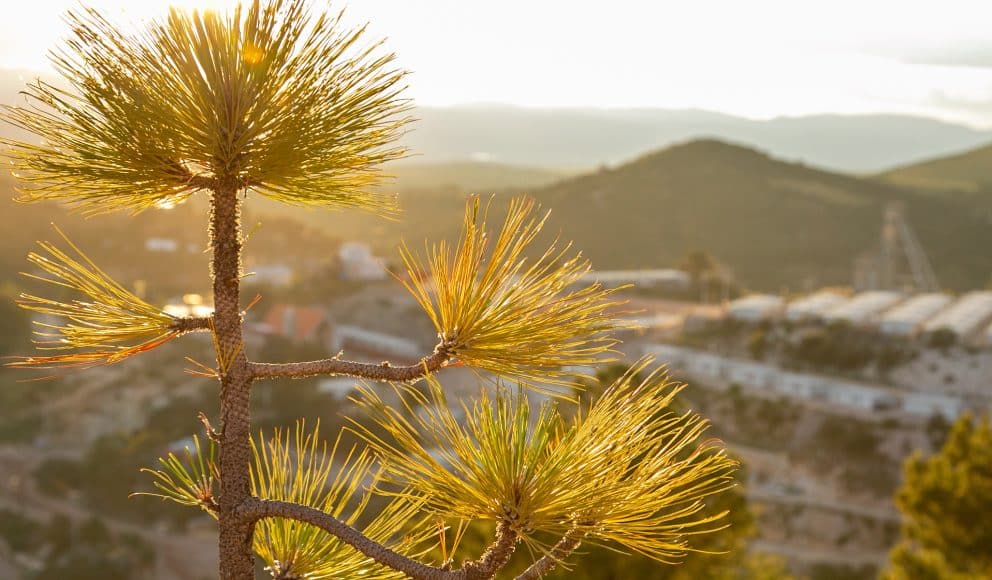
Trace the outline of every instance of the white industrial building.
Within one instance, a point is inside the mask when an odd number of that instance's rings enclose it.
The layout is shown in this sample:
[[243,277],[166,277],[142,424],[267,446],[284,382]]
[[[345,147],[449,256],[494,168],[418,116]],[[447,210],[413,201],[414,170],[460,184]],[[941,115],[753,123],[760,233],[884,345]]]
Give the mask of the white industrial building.
[[923,416],[941,415],[948,420],[955,420],[963,411],[963,405],[960,399],[946,395],[922,393],[908,393],[904,395],[903,410],[908,413]]
[[320,393],[327,394],[338,400],[344,400],[354,391],[358,381],[351,377],[333,377],[324,379],[318,381],[317,389]]
[[824,312],[822,317],[829,322],[842,321],[857,325],[867,325],[874,324],[882,314],[902,301],[904,296],[900,293],[889,291],[866,291],[858,294],[852,298]]
[[675,269],[656,269],[652,270],[631,270],[589,271],[580,278],[583,283],[598,282],[604,286],[609,287],[631,284],[638,286],[659,286],[671,288],[687,289],[690,285],[692,279],[686,271]]
[[251,283],[266,284],[274,287],[283,288],[290,286],[294,280],[294,271],[289,265],[275,263],[273,264],[262,264],[251,267],[252,276],[248,279]]
[[145,249],[150,252],[169,253],[173,253],[177,251],[179,247],[179,243],[175,239],[154,237],[145,239]]
[[881,318],[878,329],[885,334],[896,336],[913,336],[921,329],[924,323],[932,318],[949,305],[953,300],[950,296],[939,293],[927,293],[914,296],[885,313]]
[[658,362],[667,364],[673,372],[682,372],[703,380],[712,379],[727,383],[736,383],[748,388],[772,392],[793,398],[824,402],[839,406],[865,411],[899,410],[911,415],[928,416],[938,413],[950,419],[957,417],[965,409],[961,399],[945,395],[896,391],[884,387],[851,382],[828,376],[786,371],[770,365],[731,358],[693,349],[665,344],[648,344],[643,346],[643,354],[654,356]]
[[968,339],[988,325],[992,315],[992,291],[976,291],[965,294],[953,304],[925,323],[923,328],[925,332],[933,332],[944,329],[951,331],[961,340]]
[[339,325],[334,328],[333,338],[328,346],[333,351],[340,351],[347,342],[353,348],[359,348],[369,351],[415,360],[423,354],[423,348],[414,341],[350,325]]
[[386,278],[387,272],[383,260],[373,254],[371,249],[367,244],[359,242],[346,242],[341,245],[338,252],[342,278],[350,280],[380,280]]
[[752,294],[732,301],[728,306],[728,315],[733,319],[750,322],[758,322],[775,318],[781,314],[784,304],[784,299],[779,296],[764,294]]
[[799,321],[819,318],[824,312],[834,307],[847,300],[845,296],[837,292],[829,290],[822,290],[812,294],[795,300],[787,305],[785,311],[785,316],[788,321]]
[[867,410],[885,410],[898,408],[900,404],[899,398],[886,390],[871,386],[828,379],[826,396],[829,402],[837,405]]

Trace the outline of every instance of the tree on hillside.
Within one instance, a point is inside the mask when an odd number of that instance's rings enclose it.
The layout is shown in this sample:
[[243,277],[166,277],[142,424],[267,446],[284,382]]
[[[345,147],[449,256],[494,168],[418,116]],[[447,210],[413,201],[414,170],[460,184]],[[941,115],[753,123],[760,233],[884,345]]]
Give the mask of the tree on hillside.
[[[23,294],[20,306],[61,320],[41,329],[38,355],[18,360],[13,366],[65,370],[118,363],[192,332],[212,334],[216,364],[197,363],[194,373],[219,385],[219,418],[200,417],[208,438],[151,471],[161,497],[206,511],[218,520],[219,573],[222,578],[252,579],[256,553],[275,578],[375,578],[470,579],[495,577],[521,543],[533,558],[519,578],[537,578],[549,572],[588,540],[671,563],[694,548],[689,539],[721,527],[722,513],[705,513],[705,500],[731,487],[736,463],[717,445],[702,439],[707,423],[695,414],[666,411],[677,389],[644,361],[614,382],[587,413],[567,419],[554,403],[532,406],[526,392],[571,384],[570,369],[598,364],[612,352],[612,292],[595,284],[570,291],[590,267],[564,245],[530,251],[546,219],[524,197],[511,200],[501,229],[490,233],[481,201],[469,199],[459,242],[429,246],[424,257],[403,248],[404,283],[439,332],[436,349],[411,366],[354,362],[342,358],[270,363],[253,360],[242,333],[246,307],[240,296],[245,239],[240,218],[243,204],[257,195],[294,205],[393,212],[395,199],[377,194],[379,164],[405,155],[394,143],[406,125],[401,72],[393,68],[393,57],[335,16],[311,16],[304,0],[257,0],[227,13],[174,10],[139,34],[125,34],[92,9],[69,14],[72,36],[52,62],[71,90],[36,81],[26,90],[29,106],[5,108],[5,119],[41,139],[6,143],[26,201],[61,200],[88,214],[168,208],[200,193],[208,199],[214,311],[207,317],[175,317],[134,296],[65,238],[29,255],[39,280],[58,287],[58,299]],[[374,423],[352,425],[365,446],[349,450],[323,442],[316,427],[277,431],[270,437],[251,438],[250,397],[253,384],[274,378],[343,375],[367,381],[357,404]],[[452,365],[465,365],[520,385],[516,390],[500,386],[479,400],[456,408],[433,375]],[[475,520],[494,524],[493,542],[481,555],[456,552],[458,529]],[[444,547],[442,562],[426,556],[437,543]]]
[[726,295],[730,290],[731,279],[727,270],[708,252],[696,249],[688,251],[679,263],[678,268],[690,275],[692,286],[700,292],[700,301],[705,302],[709,300],[712,293],[715,289],[718,295],[722,294]]
[[890,554],[890,566],[884,577],[893,580],[959,580],[992,577],[992,526],[986,525],[992,517],[992,422],[988,416],[976,420],[966,414],[954,424],[941,450],[928,458],[917,454],[907,460],[904,471],[905,481],[896,496],[896,502],[903,515],[901,538]]
[[696,249],[688,251],[679,264],[678,268],[689,274],[694,286],[699,287],[706,276],[714,272],[717,267],[717,262],[708,252]]

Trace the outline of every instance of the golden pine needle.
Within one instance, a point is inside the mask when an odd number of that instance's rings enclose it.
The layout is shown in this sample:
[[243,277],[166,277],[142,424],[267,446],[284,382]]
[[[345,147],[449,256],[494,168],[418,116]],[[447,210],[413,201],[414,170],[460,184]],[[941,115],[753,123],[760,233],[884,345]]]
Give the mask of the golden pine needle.
[[[367,517],[373,495],[371,489],[379,477],[372,454],[368,450],[358,451],[354,448],[339,456],[340,435],[328,453],[327,445],[319,439],[319,424],[310,432],[300,420],[292,433],[277,430],[269,441],[260,435],[258,442],[251,441],[255,459],[252,474],[252,493],[260,498],[293,502],[322,510],[353,526],[364,523],[360,529],[365,536],[404,554],[418,557],[432,548],[433,525],[419,517],[421,501],[409,496],[391,499],[370,521]],[[328,533],[312,525],[281,518],[266,518],[258,522],[252,547],[275,575],[290,569],[295,576],[309,578],[347,578],[398,579],[406,576],[391,569],[381,566]]]
[[585,417],[580,415],[570,425],[563,420],[554,403],[545,402],[535,414],[524,391],[511,395],[504,389],[454,411],[437,380],[428,377],[426,393],[406,386],[396,386],[404,408],[388,406],[374,389],[362,387],[356,402],[370,412],[375,428],[353,421],[353,428],[383,460],[386,482],[404,487],[417,498],[424,498],[426,508],[438,517],[502,522],[511,526],[532,549],[547,552],[541,534],[562,535],[579,526],[591,539],[638,552],[669,563],[691,550],[688,537],[720,529],[720,518],[701,515],[704,498],[732,487],[736,462],[712,441],[699,442],[707,423],[695,414],[676,415],[667,409],[680,388],[657,371],[640,383],[633,378],[651,362],[645,359],[611,386]]
[[195,453],[187,446],[184,450],[184,461],[179,459],[173,452],[164,458],[159,458],[160,469],[142,468],[141,472],[151,474],[154,479],[153,484],[160,492],[147,492],[134,493],[130,496],[146,496],[155,497],[188,506],[199,507],[216,519],[217,515],[217,507],[214,494],[214,485],[219,479],[219,473],[215,462],[216,442],[208,440],[205,454],[198,437],[194,434],[193,439]]
[[474,196],[467,202],[461,238],[454,249],[444,242],[430,247],[425,261],[421,261],[404,245],[400,251],[409,275],[402,282],[430,317],[445,348],[465,364],[528,383],[568,384],[574,376],[566,368],[607,362],[612,359],[604,357],[617,342],[608,333],[619,324],[607,311],[623,302],[609,300],[615,289],[604,289],[598,283],[572,289],[590,269],[589,263],[579,255],[567,257],[569,246],[560,247],[554,242],[536,260],[529,259],[526,253],[548,218],[534,216],[536,205],[532,200],[521,197],[513,199],[499,235],[493,240],[486,231],[485,212],[480,215],[480,200]]
[[65,354],[21,357],[7,366],[44,368],[87,367],[115,363],[137,354],[156,348],[181,334],[178,324],[180,320],[148,304],[121,286],[95,264],[56,227],[57,232],[71,249],[72,255],[47,242],[39,242],[42,253],[29,253],[28,260],[50,277],[26,273],[26,277],[78,292],[87,298],[64,302],[23,293],[17,302],[24,309],[57,319],[54,323],[36,321],[35,342],[40,350],[77,351]]
[[27,106],[3,106],[0,118],[40,138],[39,143],[4,140],[25,200],[59,199],[92,214],[122,209],[134,211],[181,202],[194,193],[223,181],[290,204],[357,207],[390,212],[395,206],[393,198],[373,193],[380,179],[379,164],[404,156],[406,150],[393,144],[408,121],[409,102],[400,97],[404,72],[394,68],[394,55],[380,51],[381,42],[365,42],[364,28],[349,29],[338,16],[312,16],[305,0],[254,0],[227,13],[175,9],[141,33],[125,34],[93,9],[81,9],[68,14],[72,34],[63,50],[52,55],[52,65],[69,85],[67,91],[37,80],[26,88]]

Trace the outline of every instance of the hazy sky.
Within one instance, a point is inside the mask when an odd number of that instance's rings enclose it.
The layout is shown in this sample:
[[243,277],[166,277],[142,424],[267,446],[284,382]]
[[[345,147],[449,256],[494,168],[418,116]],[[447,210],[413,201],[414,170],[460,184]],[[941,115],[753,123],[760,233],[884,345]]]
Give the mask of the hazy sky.
[[[370,21],[372,34],[389,37],[389,48],[400,54],[400,64],[413,72],[410,95],[423,105],[485,102],[548,106],[703,108],[756,118],[826,112],[891,112],[920,114],[992,128],[992,0],[728,0],[724,1],[610,0],[354,0],[330,3],[332,7],[345,7],[350,21]],[[4,3],[4,17],[0,22],[0,67],[44,69],[46,52],[67,30],[59,15],[78,3],[66,0],[27,0]],[[234,0],[90,0],[85,3],[108,11],[114,18],[134,20],[156,15],[167,5],[224,7]]]

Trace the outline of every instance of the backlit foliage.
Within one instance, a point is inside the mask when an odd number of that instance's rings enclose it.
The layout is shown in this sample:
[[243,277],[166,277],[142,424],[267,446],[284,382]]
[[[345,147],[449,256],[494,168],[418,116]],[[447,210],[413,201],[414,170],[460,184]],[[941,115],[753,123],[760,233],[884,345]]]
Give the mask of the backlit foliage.
[[187,506],[200,507],[216,519],[215,484],[219,477],[215,460],[216,450],[216,442],[208,440],[205,453],[198,436],[193,435],[194,451],[185,446],[182,460],[171,452],[164,458],[159,458],[160,469],[151,469],[147,468],[140,470],[151,475],[156,479],[153,483],[158,493],[143,492],[131,496],[149,496],[171,501]]
[[967,412],[955,422],[942,449],[927,458],[918,452],[906,459],[904,469],[904,482],[896,495],[896,503],[902,515],[900,540],[891,550],[889,566],[883,575],[886,580],[958,580],[992,577],[992,528],[987,523],[992,511],[992,418],[988,415],[976,417]]
[[641,382],[633,378],[651,362],[645,359],[612,385],[586,415],[566,423],[553,403],[546,403],[534,412],[524,390],[511,395],[504,388],[454,412],[437,381],[428,378],[426,394],[409,387],[397,387],[406,408],[400,409],[387,405],[372,388],[363,388],[357,403],[369,410],[381,435],[356,423],[354,428],[384,460],[386,481],[407,487],[439,516],[506,522],[533,548],[546,549],[537,538],[542,531],[560,536],[574,527],[583,530],[591,538],[671,563],[691,549],[689,536],[719,530],[722,515],[702,516],[704,498],[732,487],[736,462],[712,441],[699,441],[708,424],[692,412],[678,415],[667,409],[681,386],[673,384],[657,370]]
[[[392,499],[375,513],[370,504],[377,496],[363,486],[373,486],[379,477],[373,456],[368,450],[339,453],[340,437],[329,451],[319,437],[319,426],[310,431],[299,421],[293,432],[277,430],[269,441],[262,436],[251,444],[255,457],[252,475],[252,493],[259,498],[292,502],[316,508],[360,529],[368,537],[401,553],[424,552],[432,547],[428,542],[435,530],[430,526],[416,526],[422,501],[409,495]],[[276,578],[404,578],[404,575],[379,565],[326,532],[314,526],[283,518],[265,518],[256,525],[253,548]]]
[[72,252],[65,252],[49,242],[40,242],[41,252],[31,252],[27,259],[42,271],[42,275],[26,273],[27,277],[70,290],[85,297],[64,302],[28,294],[21,294],[18,304],[26,310],[53,317],[55,322],[36,321],[36,346],[42,351],[73,351],[62,354],[22,357],[9,364],[13,366],[46,368],[65,367],[89,367],[102,364],[112,364],[164,344],[182,333],[180,320],[146,303],[115,281],[75,246],[61,231],[57,230]]
[[[429,246],[422,260],[404,246],[401,254],[409,274],[402,282],[431,318],[441,341],[434,353],[405,368],[333,358],[302,363],[258,363],[248,359],[239,293],[241,197],[254,192],[285,203],[390,210],[392,199],[375,194],[381,164],[405,155],[395,142],[405,127],[408,102],[399,97],[404,73],[394,68],[392,56],[334,15],[311,16],[305,0],[253,0],[226,13],[174,10],[139,33],[125,33],[91,9],[79,9],[67,17],[72,32],[64,50],[51,57],[67,88],[36,82],[26,90],[26,105],[3,107],[0,118],[38,137],[35,142],[3,141],[26,201],[61,200],[89,213],[172,206],[198,191],[209,191],[216,312],[209,318],[174,318],[127,292],[66,239],[72,253],[46,243],[28,258],[42,273],[28,275],[82,296],[64,301],[23,295],[20,305],[59,322],[40,322],[40,347],[56,354],[20,359],[14,366],[79,367],[113,363],[194,330],[211,330],[218,365],[192,371],[219,380],[222,424],[216,431],[201,417],[211,441],[165,458],[151,471],[156,497],[205,510],[219,520],[221,576],[251,577],[256,552],[274,578],[402,578],[405,572],[420,578],[490,578],[504,567],[520,539],[541,559],[532,573],[542,573],[586,540],[671,563],[692,549],[691,536],[720,529],[723,515],[703,512],[704,499],[731,486],[736,463],[715,443],[701,439],[707,423],[696,415],[669,410],[678,387],[657,371],[635,379],[651,362],[645,359],[613,383],[587,412],[566,420],[553,400],[532,409],[529,389],[570,384],[576,370],[612,360],[619,301],[597,283],[583,283],[590,263],[559,242],[532,251],[547,219],[527,198],[512,199],[500,232],[490,234],[479,198],[469,198],[459,242]],[[257,379],[318,373],[377,379],[427,377],[423,385],[394,386],[401,404],[393,406],[367,386],[358,402],[372,417],[372,425],[353,424],[367,445],[340,450],[341,435],[330,448],[303,425],[251,441],[254,462],[248,461],[249,391]],[[451,405],[430,370],[461,363],[519,383],[515,393],[503,387],[457,409]],[[456,540],[472,519],[499,523],[496,542],[484,556],[457,569],[447,550],[445,522],[457,520]],[[422,563],[439,539],[444,548],[441,568]],[[564,538],[553,555],[545,541]],[[224,472],[213,458],[222,449]],[[254,524],[253,538],[242,532]]]
[[467,201],[461,238],[454,248],[444,241],[429,248],[424,262],[404,246],[401,253],[409,274],[405,285],[427,313],[437,330],[443,347],[465,364],[532,384],[544,381],[561,383],[569,374],[565,367],[588,365],[608,360],[603,356],[617,341],[608,334],[617,324],[607,310],[622,303],[610,301],[611,289],[604,289],[597,283],[581,285],[582,276],[590,271],[589,263],[578,254],[569,257],[570,247],[553,244],[535,259],[526,254],[548,217],[535,216],[536,206],[532,199],[521,197],[511,200],[507,216],[497,237],[486,231],[485,216],[477,196]]
[[138,211],[160,204],[173,204],[218,181],[250,189],[285,203],[390,208],[392,199],[369,193],[379,179],[378,165],[403,155],[403,149],[392,144],[404,128],[407,103],[399,98],[404,73],[393,68],[393,54],[379,54],[379,43],[366,43],[363,30],[344,27],[339,16],[311,16],[304,0],[254,1],[227,14],[175,9],[141,33],[126,34],[92,9],[78,9],[67,17],[73,33],[64,51],[52,54],[53,66],[68,83],[66,90],[38,80],[26,89],[26,106],[4,107],[4,119],[42,139],[40,143],[6,142],[26,200],[62,199],[92,214],[123,208]]

